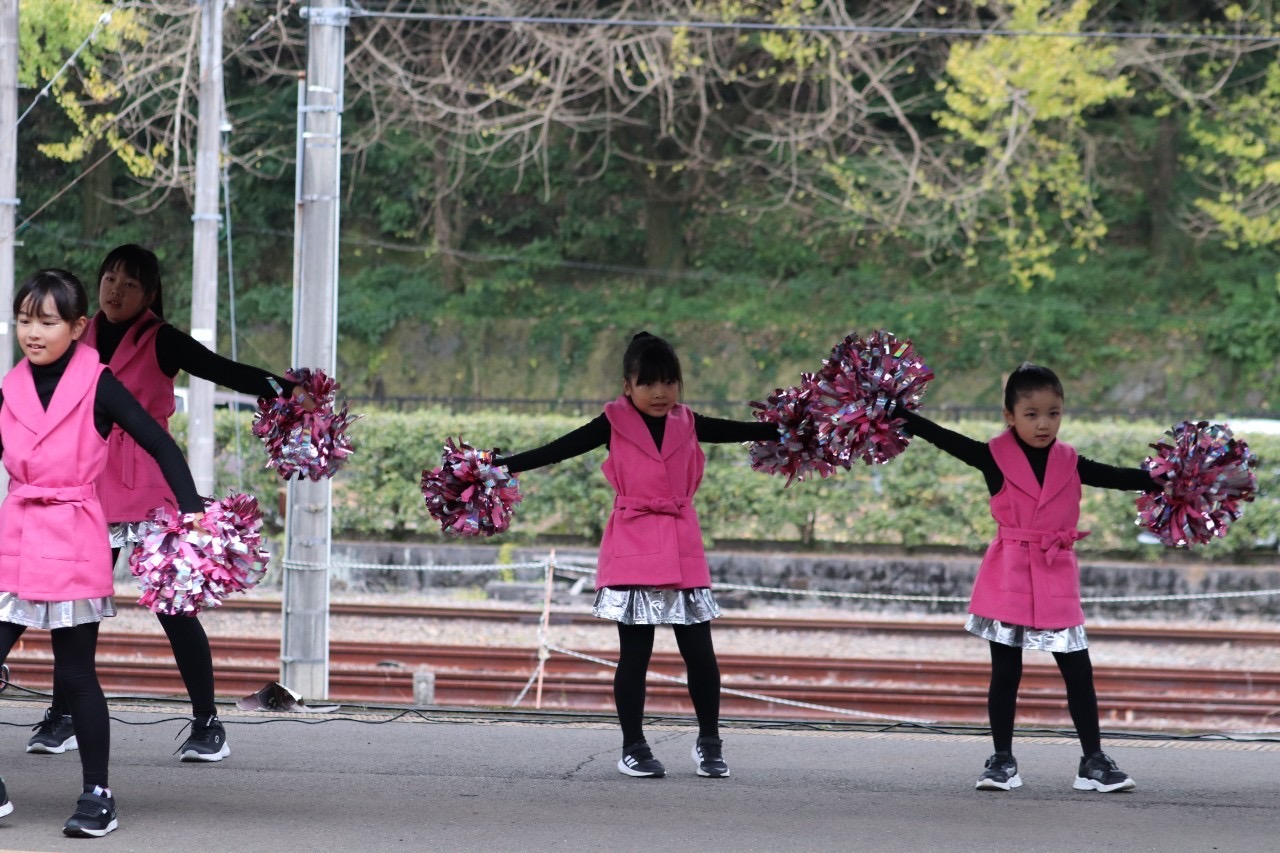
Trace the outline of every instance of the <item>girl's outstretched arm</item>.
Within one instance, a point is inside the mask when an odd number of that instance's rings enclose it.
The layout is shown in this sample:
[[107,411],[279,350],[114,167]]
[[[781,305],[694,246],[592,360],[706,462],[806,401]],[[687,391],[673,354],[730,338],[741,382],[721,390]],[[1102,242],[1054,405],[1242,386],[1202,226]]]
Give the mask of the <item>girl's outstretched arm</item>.
[[894,414],[904,421],[907,432],[932,444],[963,462],[980,470],[983,474],[991,494],[996,494],[1003,485],[1003,477],[987,443],[973,439],[940,426],[917,413],[901,409]]
[[611,430],[606,416],[602,414],[589,423],[543,446],[521,453],[500,457],[494,462],[504,466],[513,474],[547,466],[584,454],[607,443],[611,434]]
[[1082,484],[1100,488],[1126,491],[1163,492],[1163,487],[1155,482],[1146,470],[1139,468],[1127,468],[1108,465],[1080,457],[1077,464]]
[[175,376],[180,370],[238,392],[258,397],[275,398],[278,392],[271,382],[276,382],[286,396],[292,394],[296,384],[260,368],[230,360],[213,352],[187,334],[169,325],[165,325],[157,332],[155,345],[158,364],[166,376]]
[[711,443],[730,443],[756,441],[779,441],[779,434],[777,426],[771,423],[755,421],[745,422],[709,417],[694,413],[696,437],[700,442]]

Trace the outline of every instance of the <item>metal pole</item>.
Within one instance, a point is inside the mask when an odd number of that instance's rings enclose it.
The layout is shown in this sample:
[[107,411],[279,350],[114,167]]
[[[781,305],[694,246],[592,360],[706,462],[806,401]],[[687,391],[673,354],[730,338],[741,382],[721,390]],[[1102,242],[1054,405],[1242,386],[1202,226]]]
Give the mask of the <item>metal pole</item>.
[[15,284],[16,212],[19,201],[17,197],[17,85],[19,62],[19,0],[0,0],[0,375],[7,373],[14,363],[11,302]]
[[[350,13],[342,0],[316,0],[301,11],[308,20],[308,64],[298,118],[300,159],[296,220],[300,233],[295,246],[294,323],[293,364],[299,367],[321,368],[332,376],[336,365],[341,134],[346,28]],[[331,487],[329,481],[300,480],[289,483],[286,524],[281,680],[285,685],[309,698],[328,698],[329,563],[331,558]]]
[[[217,350],[217,295],[219,270],[220,182],[219,178],[221,130],[223,114],[222,31],[224,0],[201,0],[201,23],[199,100],[193,244],[191,336],[213,350]],[[191,376],[190,383],[188,426],[188,459],[197,489],[202,495],[213,496],[215,487],[214,464],[213,383]]]
[[538,634],[539,647],[538,652],[539,661],[537,671],[537,677],[535,699],[535,709],[541,710],[543,684],[546,661],[549,657],[548,642],[550,619],[550,610],[553,587],[556,558],[554,548],[549,555],[545,578],[544,601],[539,623]]

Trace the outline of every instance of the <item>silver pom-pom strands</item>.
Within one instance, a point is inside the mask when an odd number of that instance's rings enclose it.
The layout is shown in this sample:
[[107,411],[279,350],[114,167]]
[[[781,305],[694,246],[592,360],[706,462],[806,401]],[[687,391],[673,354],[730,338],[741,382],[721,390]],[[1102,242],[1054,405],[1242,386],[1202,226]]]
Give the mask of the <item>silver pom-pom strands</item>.
[[1168,546],[1186,546],[1202,544],[1225,534],[1230,524],[1242,516],[1243,503],[1252,501],[1257,489],[1256,474],[1257,458],[1243,440],[1235,439],[1229,427],[1204,421],[1183,421],[1165,433],[1170,438],[1150,445],[1156,452],[1144,461],[1143,466],[1164,491],[1142,495],[1137,499],[1138,523]]

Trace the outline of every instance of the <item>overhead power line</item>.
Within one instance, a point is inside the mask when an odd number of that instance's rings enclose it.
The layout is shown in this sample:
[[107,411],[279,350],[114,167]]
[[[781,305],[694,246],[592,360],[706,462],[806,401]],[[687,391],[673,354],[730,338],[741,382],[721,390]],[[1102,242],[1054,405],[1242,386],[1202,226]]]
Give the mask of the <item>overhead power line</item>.
[[699,21],[664,19],[575,17],[379,11],[367,9],[354,1],[350,13],[351,17],[380,18],[430,22],[517,24],[537,26],[587,26],[612,28],[683,29],[881,35],[896,35],[926,37],[979,37],[986,36],[1129,40],[1195,41],[1271,44],[1280,43],[1280,33],[1219,33],[1188,31],[1125,30],[1064,31],[1056,30],[1028,30],[958,26],[882,26],[828,23],[789,23],[750,21]]

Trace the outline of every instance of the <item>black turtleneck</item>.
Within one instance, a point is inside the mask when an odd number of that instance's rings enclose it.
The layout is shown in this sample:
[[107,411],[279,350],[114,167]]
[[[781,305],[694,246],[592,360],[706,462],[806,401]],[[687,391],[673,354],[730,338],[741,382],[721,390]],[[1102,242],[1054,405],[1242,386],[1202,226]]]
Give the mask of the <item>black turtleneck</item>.
[[[172,438],[150,415],[109,370],[104,370],[100,375],[94,398],[94,421],[97,432],[105,439],[117,424],[146,451],[155,458],[182,511],[198,512],[204,509],[182,452]],[[37,395],[46,410],[77,346],[74,342],[59,359],[47,365],[31,365]],[[0,407],[4,398],[0,393]]]
[[[500,459],[512,474],[543,467],[584,454],[600,446],[607,446],[611,437],[611,425],[603,413],[587,424],[541,447]],[[707,417],[693,413],[697,441],[708,443],[727,443],[757,441],[776,441],[780,437],[777,428],[772,424],[760,422],[743,422]],[[665,432],[666,416],[654,417],[637,410],[654,440],[656,446],[660,451]]]
[[[933,444],[940,449],[982,472],[991,495],[997,494],[1003,486],[1004,478],[987,443],[975,440],[940,426],[914,412],[902,411],[897,414],[904,420],[907,432]],[[1099,463],[1078,455],[1077,469],[1083,485],[1123,491],[1160,491],[1161,487],[1154,482],[1148,473],[1140,468],[1123,468]],[[1039,483],[1043,485],[1051,445],[1044,448],[1035,448],[1025,443],[1015,435],[1019,446],[1024,453]]]
[[[180,370],[238,392],[258,397],[275,397],[276,393],[269,380],[276,381],[286,394],[291,394],[295,384],[259,368],[239,363],[216,354],[187,334],[166,323],[158,329],[154,340],[157,363],[166,376],[175,377]],[[99,351],[102,364],[108,364],[122,340],[142,315],[122,323],[112,323],[100,312],[94,319],[97,325],[97,336],[94,346]]]

